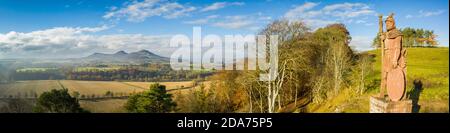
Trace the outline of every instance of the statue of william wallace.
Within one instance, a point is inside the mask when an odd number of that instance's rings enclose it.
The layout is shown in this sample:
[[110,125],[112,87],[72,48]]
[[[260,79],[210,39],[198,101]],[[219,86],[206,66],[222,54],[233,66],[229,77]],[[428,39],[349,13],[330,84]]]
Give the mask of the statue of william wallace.
[[[382,26],[382,22],[380,21],[380,36],[381,41],[382,61],[382,76],[380,90],[380,96],[383,97],[385,96],[385,90],[386,88],[390,101],[400,101],[404,95],[405,91],[406,81],[406,48],[402,48],[402,33],[397,29],[395,25],[395,21],[392,14],[390,14],[385,21],[387,31],[383,32]],[[380,20],[383,19],[380,16]]]

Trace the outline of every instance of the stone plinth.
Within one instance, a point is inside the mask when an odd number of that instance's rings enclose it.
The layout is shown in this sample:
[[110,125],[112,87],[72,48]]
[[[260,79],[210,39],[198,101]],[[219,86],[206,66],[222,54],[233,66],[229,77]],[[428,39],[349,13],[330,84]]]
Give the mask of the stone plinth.
[[370,113],[412,113],[412,100],[404,100],[393,102],[395,101],[390,101],[387,99],[371,96],[370,99]]

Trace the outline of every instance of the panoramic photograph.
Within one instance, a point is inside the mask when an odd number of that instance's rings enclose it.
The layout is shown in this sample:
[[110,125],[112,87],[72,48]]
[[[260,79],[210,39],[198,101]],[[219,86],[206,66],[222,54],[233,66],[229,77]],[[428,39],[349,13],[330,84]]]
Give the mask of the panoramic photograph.
[[221,1],[205,0],[197,1],[175,0],[32,0],[28,1],[0,0],[0,113],[215,113],[449,113],[449,1],[443,0],[430,1],[346,0],[327,1],[303,0],[241,0]]

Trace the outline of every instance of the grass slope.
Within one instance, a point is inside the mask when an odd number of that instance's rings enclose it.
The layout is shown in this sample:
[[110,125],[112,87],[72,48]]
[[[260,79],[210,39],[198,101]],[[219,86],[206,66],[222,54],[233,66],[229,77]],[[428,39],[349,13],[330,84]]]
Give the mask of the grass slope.
[[[421,80],[423,84],[423,90],[420,94],[418,103],[421,107],[419,112],[449,112],[449,48],[408,48],[407,63],[407,92],[411,92],[413,87],[413,80]],[[327,100],[326,102],[319,104],[312,104],[308,106],[308,112],[343,112],[364,113],[369,112],[369,96],[378,94],[380,88],[369,89],[362,95],[355,94],[351,89],[342,90],[340,94]],[[375,74],[369,77],[379,81],[380,77],[381,61],[380,50],[373,50],[368,52],[376,55],[374,66],[374,70]]]

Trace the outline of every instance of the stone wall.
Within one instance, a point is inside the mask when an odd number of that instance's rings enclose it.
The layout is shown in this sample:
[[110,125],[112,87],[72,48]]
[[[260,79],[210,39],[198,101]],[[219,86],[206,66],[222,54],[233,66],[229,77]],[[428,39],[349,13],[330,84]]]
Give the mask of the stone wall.
[[371,96],[370,99],[370,113],[412,113],[412,102],[411,100],[407,100],[395,101],[397,102],[387,100],[382,98]]

